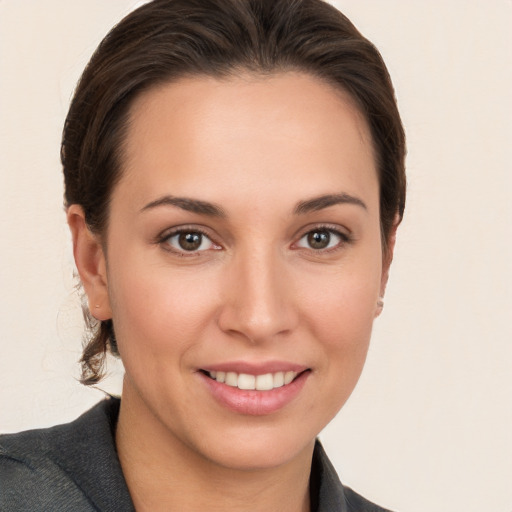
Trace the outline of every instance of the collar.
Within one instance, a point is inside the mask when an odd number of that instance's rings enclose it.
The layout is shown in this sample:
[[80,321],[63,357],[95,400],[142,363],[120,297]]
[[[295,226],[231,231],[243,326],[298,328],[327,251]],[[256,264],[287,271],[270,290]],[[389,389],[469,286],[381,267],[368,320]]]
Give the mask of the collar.
[[59,425],[48,430],[49,434],[52,438],[49,444],[54,451],[52,455],[55,461],[73,480],[98,510],[106,512],[135,512],[134,508],[121,468],[115,446],[115,428],[119,412],[120,400],[113,397],[103,400],[70,424]]

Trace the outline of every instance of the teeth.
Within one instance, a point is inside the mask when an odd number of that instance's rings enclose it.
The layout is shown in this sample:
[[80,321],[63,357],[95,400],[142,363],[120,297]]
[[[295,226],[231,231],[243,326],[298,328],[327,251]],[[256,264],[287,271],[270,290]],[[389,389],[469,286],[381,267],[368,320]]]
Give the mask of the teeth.
[[225,383],[230,386],[235,387],[239,386],[238,385],[238,374],[237,374],[234,372],[227,372],[226,374]]
[[293,371],[270,373],[259,375],[254,375],[232,372],[212,371],[208,373],[210,377],[218,382],[223,383],[232,387],[237,387],[242,390],[251,390],[266,391],[281,387],[291,383],[299,373]]
[[239,389],[246,390],[252,390],[256,388],[256,377],[252,375],[244,374],[239,374],[238,376],[238,380],[237,385]]
[[296,375],[296,373],[292,371],[289,371],[284,374],[284,385],[286,385],[292,382]]
[[277,372],[273,377],[273,387],[278,388],[276,387],[280,387],[284,385],[284,372]]
[[259,375],[255,378],[255,389],[260,390],[270,390],[274,388],[273,380],[273,376],[270,372],[269,374]]

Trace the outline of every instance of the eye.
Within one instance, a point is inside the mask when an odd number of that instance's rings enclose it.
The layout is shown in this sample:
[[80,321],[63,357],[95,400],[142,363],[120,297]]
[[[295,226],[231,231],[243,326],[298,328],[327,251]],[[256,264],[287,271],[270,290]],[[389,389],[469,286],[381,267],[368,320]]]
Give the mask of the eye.
[[174,250],[178,252],[186,252],[190,253],[204,251],[212,249],[218,249],[219,247],[211,241],[207,235],[199,231],[189,230],[183,230],[181,231],[175,232],[165,238],[163,242],[170,246]]
[[325,228],[319,228],[310,231],[301,237],[297,244],[298,247],[316,250],[316,251],[334,248],[343,243],[348,241],[348,237],[334,230]]

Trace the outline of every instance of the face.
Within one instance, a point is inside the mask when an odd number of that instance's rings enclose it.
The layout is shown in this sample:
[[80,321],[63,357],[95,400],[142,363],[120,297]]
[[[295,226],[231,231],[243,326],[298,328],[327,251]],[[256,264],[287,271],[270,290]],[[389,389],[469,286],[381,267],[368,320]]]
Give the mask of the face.
[[274,466],[290,461],[308,447],[350,396],[362,369],[383,283],[382,255],[379,222],[379,189],[368,126],[348,97],[315,78],[294,72],[261,78],[251,76],[222,80],[197,77],[162,86],[139,97],[132,107],[121,179],[113,192],[106,243],[106,284],[109,304],[100,306],[111,310],[121,356],[126,370],[122,402],[153,431],[174,445],[224,467],[255,468]]

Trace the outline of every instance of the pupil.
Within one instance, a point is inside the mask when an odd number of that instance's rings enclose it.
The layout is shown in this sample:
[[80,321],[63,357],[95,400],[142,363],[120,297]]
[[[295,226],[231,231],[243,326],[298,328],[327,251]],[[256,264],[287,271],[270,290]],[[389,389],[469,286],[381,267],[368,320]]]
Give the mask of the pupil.
[[182,233],[179,237],[179,244],[181,248],[187,251],[191,251],[196,250],[200,247],[202,240],[202,235],[199,233]]
[[317,231],[309,233],[308,238],[308,242],[310,246],[315,249],[321,249],[326,248],[329,244],[330,240],[330,236],[329,232],[325,231]]

